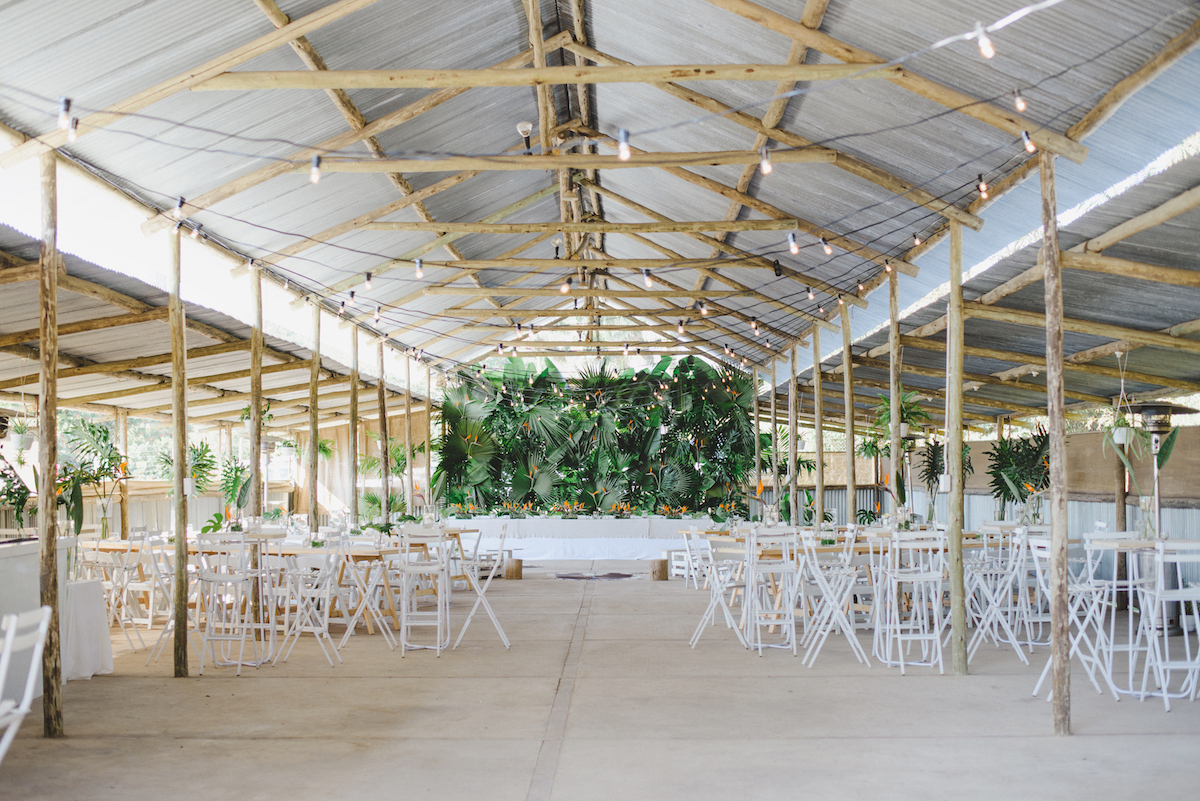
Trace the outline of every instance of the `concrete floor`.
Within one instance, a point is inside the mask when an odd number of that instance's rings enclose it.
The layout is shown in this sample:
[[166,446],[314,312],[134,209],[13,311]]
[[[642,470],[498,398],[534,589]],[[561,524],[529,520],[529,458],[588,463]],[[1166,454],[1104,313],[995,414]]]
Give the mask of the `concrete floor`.
[[[724,627],[710,629],[694,652],[686,644],[708,598],[677,581],[650,583],[646,563],[557,563],[527,569],[524,582],[494,582],[489,596],[514,646],[506,652],[485,616],[478,617],[456,652],[390,652],[378,636],[356,635],[342,652],[345,663],[330,669],[309,635],[286,664],[249,670],[239,680],[230,667],[182,680],[171,678],[169,655],[149,668],[117,638],[116,674],[65,686],[66,739],[45,741],[35,709],[0,769],[1,799],[270,799],[469,798],[573,801],[678,798],[831,799],[1107,799],[1154,793],[1153,798],[1192,798],[1200,785],[1200,704],[1180,700],[1165,714],[1160,702],[1097,695],[1080,672],[1073,680],[1073,737],[1053,737],[1049,704],[1029,695],[1046,656],[1039,650],[1027,668],[1010,652],[984,646],[964,678],[857,664],[844,644],[831,639],[811,670],[787,653],[749,654]],[[551,572],[610,570],[637,573],[625,581],[554,580]],[[470,599],[460,593],[453,604],[457,621],[465,617]]]

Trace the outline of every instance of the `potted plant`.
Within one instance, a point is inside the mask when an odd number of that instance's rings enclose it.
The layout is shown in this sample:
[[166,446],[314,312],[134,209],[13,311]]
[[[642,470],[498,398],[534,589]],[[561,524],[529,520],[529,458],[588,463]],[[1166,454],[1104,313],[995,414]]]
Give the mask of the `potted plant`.
[[[997,440],[988,456],[989,462],[988,474],[992,495],[1003,504],[1010,503],[1027,506],[1030,495],[1049,487],[1049,434],[1044,428],[1040,427],[1025,438],[1007,438]],[[1037,508],[1033,511],[1040,512],[1040,497],[1032,501]],[[1026,517],[1031,510],[1023,508]]]
[[101,510],[101,538],[107,538],[109,531],[109,510],[113,496],[122,482],[127,480],[128,465],[124,456],[117,450],[112,431],[104,426],[80,418],[66,430],[66,439],[73,452],[65,462],[61,470],[60,487],[69,488],[69,492],[63,492],[70,497],[69,511],[76,520],[76,535],[80,532],[82,524],[82,507],[75,502],[81,499],[83,486],[93,487],[99,499]]
[[30,419],[24,416],[20,416],[10,420],[9,435],[10,440],[20,452],[29,449],[37,437],[38,431],[35,420],[32,424]]
[[[241,410],[240,419],[244,424],[248,433],[252,431],[252,411],[249,404]],[[261,410],[260,415],[262,426],[265,428],[268,423],[274,419],[274,415],[270,411],[271,405],[268,401]]]

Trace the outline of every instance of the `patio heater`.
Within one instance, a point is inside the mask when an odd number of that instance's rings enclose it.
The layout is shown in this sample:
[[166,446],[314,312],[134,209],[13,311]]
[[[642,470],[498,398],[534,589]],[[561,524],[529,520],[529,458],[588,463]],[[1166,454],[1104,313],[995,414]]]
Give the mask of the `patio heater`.
[[1171,430],[1171,414],[1183,414],[1196,413],[1195,409],[1167,402],[1150,401],[1132,404],[1128,407],[1130,411],[1141,416],[1143,427],[1150,433],[1153,458],[1153,475],[1154,483],[1153,504],[1154,522],[1156,535],[1162,539],[1161,513],[1159,483],[1159,455],[1163,436]]
[[[1154,481],[1153,510],[1156,537],[1164,538],[1162,534],[1158,458],[1163,436],[1171,430],[1171,414],[1195,413],[1194,409],[1167,402],[1151,402],[1132,404],[1128,407],[1131,412],[1137,414],[1141,417],[1144,428],[1150,433],[1153,458],[1153,475]],[[1166,604],[1164,619],[1157,624],[1160,630],[1165,629],[1166,636],[1175,636],[1182,633],[1180,625],[1180,607],[1178,603]],[[1166,589],[1177,589],[1174,573],[1164,577]],[[1144,562],[1140,565],[1144,573],[1148,567]],[[1143,560],[1147,554],[1141,554]]]

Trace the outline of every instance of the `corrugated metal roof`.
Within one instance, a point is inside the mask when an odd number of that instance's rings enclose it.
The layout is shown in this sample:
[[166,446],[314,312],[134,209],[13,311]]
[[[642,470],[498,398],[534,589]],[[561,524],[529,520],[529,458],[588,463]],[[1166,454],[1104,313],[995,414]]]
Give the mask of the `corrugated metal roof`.
[[[274,29],[258,8],[240,1],[87,3],[79,0],[19,0],[0,9],[0,121],[34,135],[52,127],[54,106],[38,99],[70,95],[80,108],[102,108]],[[1062,133],[1114,85],[1197,19],[1196,5],[1186,0],[1071,0],[1035,14],[993,35],[999,54],[985,61],[969,41],[911,58],[905,68],[1005,108],[1015,87],[1022,87],[1033,122]],[[287,90],[251,92],[181,92],[102,132],[82,137],[66,149],[137,196],[164,207],[177,195],[191,198],[347,129],[345,121],[322,91]],[[780,127],[869,162],[962,206],[973,198],[976,175],[999,176],[1025,156],[1014,137],[879,79],[820,85],[789,101]],[[514,56],[528,45],[523,11],[514,4],[443,0],[435,12],[413,0],[383,0],[310,34],[309,39],[331,69],[483,68]],[[589,45],[635,64],[779,63],[788,55],[788,38],[699,0],[619,0],[583,4]],[[281,175],[193,215],[207,231],[242,254],[260,258],[395,200],[400,194],[383,175],[339,173],[313,186],[304,174]],[[770,177],[753,177],[748,192],[765,202],[897,258],[942,218],[830,164],[778,164]],[[1194,94],[1200,60],[1193,54],[1132,100],[1087,142],[1093,151],[1083,167],[1060,161],[1059,204],[1066,209],[1123,178],[1200,128],[1200,106]],[[900,57],[1019,8],[1019,1],[932,4],[909,0],[834,0],[821,31],[886,58]],[[645,84],[602,84],[589,91],[596,129],[634,131],[636,147],[652,151],[749,149],[756,134]],[[386,152],[495,153],[517,145],[516,122],[537,118],[534,92],[528,87],[471,90],[377,137]],[[431,266],[422,282],[405,265],[375,279],[372,291],[356,286],[360,311],[385,306],[384,330],[399,329],[394,341],[446,358],[493,331],[438,314],[451,306],[485,307],[461,297],[419,294],[455,271]],[[322,287],[385,265],[432,240],[435,234],[357,230],[283,261],[278,269],[302,287]],[[1178,323],[1177,310],[1200,306],[1200,292],[1176,292],[1168,305],[1134,282],[1067,275],[1068,314],[1148,328]],[[602,171],[602,186],[673,219],[721,219],[730,200],[657,169]],[[835,311],[827,293],[808,301],[805,282],[742,266],[721,266],[722,273],[793,309],[784,311],[753,298],[725,298],[719,303],[793,336],[808,328],[806,314]],[[437,220],[476,221],[557,181],[551,172],[484,172],[426,201]],[[852,293],[880,267],[840,248],[829,257],[806,235],[799,255],[789,254],[778,232],[731,233],[727,242]],[[1038,224],[1037,187],[1029,182],[986,209],[986,228],[966,237],[966,264],[979,263]],[[1081,218],[1063,231],[1064,246],[1109,228],[1197,177],[1191,164],[1169,171]],[[1193,266],[1195,214],[1114,247],[1111,254],[1178,266]],[[760,82],[694,82],[688,87],[732,106],[758,103],[746,112],[760,116],[776,87]],[[1038,352],[1038,332],[971,320],[967,336],[985,346]],[[426,90],[355,90],[348,93],[370,120],[426,97]],[[932,292],[945,278],[945,246],[920,257],[921,276],[902,280],[903,307]],[[94,355],[153,353],[165,326],[148,323],[146,338],[122,345],[122,328],[80,347]],[[161,292],[96,267],[68,263],[69,270],[155,304],[166,302]],[[967,282],[967,293],[983,293],[1033,263],[1026,248]],[[532,237],[467,235],[454,244],[468,258],[492,258]],[[568,271],[548,270],[522,280],[520,271],[495,269],[477,274],[484,286],[554,286]],[[887,320],[880,292],[866,309],[851,309],[852,331],[867,347],[881,340],[864,334]],[[709,258],[711,246],[678,234],[650,234],[644,238],[686,258]],[[660,251],[628,236],[608,235],[604,249],[616,258],[662,258]],[[238,70],[300,69],[303,65],[289,47],[279,47],[239,66]],[[546,36],[572,29],[570,2],[541,2]],[[719,285],[686,265],[658,270],[661,278],[683,287]],[[559,204],[553,195],[507,218],[512,221],[555,221]],[[721,330],[696,327],[719,351],[727,340],[737,355],[763,356]],[[1111,380],[1071,373],[1069,389],[1111,395]],[[246,325],[197,307],[194,317],[246,337]],[[694,168],[693,173],[734,186],[741,166]],[[1005,299],[1014,308],[1040,309],[1037,285]],[[645,221],[613,199],[603,209],[609,221]],[[1162,368],[1195,378],[1196,369],[1178,354],[1167,354]],[[314,1],[280,3],[294,20],[327,5]],[[578,97],[559,88],[559,121],[578,113]],[[0,231],[0,247],[32,257],[29,244]],[[529,310],[563,307],[564,298],[532,298],[519,305]],[[447,174],[417,173],[407,177],[415,188],[429,187]],[[549,258],[554,249],[547,240],[526,250],[528,258]],[[932,308],[910,314],[906,328],[941,314]],[[794,17],[796,4],[771,0],[763,6]],[[747,324],[721,317],[723,327],[749,338]],[[303,356],[305,349],[274,339],[267,346]],[[976,359],[967,371],[1002,370],[1003,365]],[[380,219],[416,221],[416,210],[408,208]],[[1070,334],[1070,348],[1103,340]],[[1032,405],[1036,399],[1022,387],[1011,398]],[[810,51],[807,63],[836,63],[830,57]],[[90,308],[66,305],[63,314],[88,316]],[[12,316],[0,330],[19,330],[24,323]],[[682,299],[657,311],[667,320]],[[516,298],[497,288],[492,295],[503,303]],[[360,142],[341,155],[366,155]]]

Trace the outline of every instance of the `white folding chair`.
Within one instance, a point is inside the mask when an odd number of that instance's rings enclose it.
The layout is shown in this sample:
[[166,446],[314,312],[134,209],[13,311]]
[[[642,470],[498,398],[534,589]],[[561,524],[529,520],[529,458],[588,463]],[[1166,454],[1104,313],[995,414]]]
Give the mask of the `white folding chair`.
[[[254,635],[255,623],[253,619],[252,588],[257,576],[251,569],[248,543],[240,534],[234,535],[225,534],[201,538],[205,545],[201,550],[201,565],[198,576],[200,597],[204,608],[204,623],[202,627],[199,674],[203,675],[207,655],[211,653],[214,666],[237,666],[236,675],[240,676],[244,665],[258,666],[261,662],[259,658],[259,645]],[[245,654],[247,640],[250,644],[253,658],[246,661]],[[238,646],[238,657],[233,659],[231,649],[235,642]]]
[[730,602],[746,589],[743,575],[745,564],[745,546],[732,537],[720,536],[709,536],[709,548],[705,555],[704,567],[710,594],[710,601],[690,641],[693,650],[708,625],[715,625],[717,610],[721,611],[727,626],[733,630],[740,644],[746,648],[748,644],[739,624],[732,612]]
[[840,631],[846,638],[857,660],[870,667],[870,662],[856,635],[855,627],[847,615],[851,595],[858,576],[858,568],[838,560],[834,562],[826,562],[818,558],[818,541],[811,530],[801,528],[800,539],[804,549],[803,568],[805,576],[810,580],[819,596],[810,624],[806,629],[802,644],[806,649],[803,664],[811,668],[829,635],[835,631]]
[[[438,652],[450,646],[449,606],[450,562],[451,542],[440,530],[430,535],[404,532],[401,536],[400,553],[392,568],[392,576],[396,578],[400,626],[399,638],[402,657],[406,650],[429,649]],[[435,629],[435,644],[418,644],[413,639],[413,630],[417,627],[430,627]],[[435,596],[435,610],[423,612],[419,606],[419,598],[431,594]]]
[[[943,610],[943,583],[945,572],[945,537],[941,532],[931,531],[916,532],[896,531],[892,534],[883,569],[877,623],[881,627],[880,644],[883,653],[875,653],[887,665],[898,666],[903,676],[907,665],[937,666],[940,673],[944,673],[942,654],[942,633],[946,620]],[[915,659],[909,656],[913,644],[920,644],[920,657]]]
[[20,664],[27,668],[24,689],[19,698],[0,697],[0,761],[1,762],[15,737],[22,721],[30,711],[36,679],[41,673],[41,657],[47,635],[52,611],[48,605],[18,614],[5,615],[0,621],[0,633],[3,637],[0,653],[0,690],[3,690],[11,665]]
[[967,596],[978,604],[978,617],[975,631],[967,647],[968,662],[985,639],[992,639],[998,647],[1001,642],[1008,642],[1024,664],[1029,664],[1013,628],[1021,604],[1014,602],[1014,593],[1024,590],[1024,579],[1026,572],[1027,528],[1019,527],[1012,530],[1008,537],[1007,547],[1002,548],[998,557],[965,568],[964,575]]
[[[1155,575],[1152,584],[1142,591],[1140,600],[1141,616],[1139,638],[1147,641],[1148,647],[1140,696],[1142,700],[1148,695],[1161,695],[1166,712],[1170,710],[1170,699],[1186,697],[1194,701],[1200,688],[1200,642],[1192,642],[1200,633],[1200,613],[1196,610],[1200,602],[1200,586],[1189,586],[1185,578],[1185,571],[1200,567],[1200,541],[1165,543],[1160,541],[1155,543],[1154,560]],[[1182,650],[1178,641],[1172,654],[1170,604],[1179,604],[1179,623],[1182,628]],[[1173,672],[1183,672],[1184,678],[1178,690],[1171,690]],[[1159,689],[1150,693],[1147,686],[1152,673]],[[1194,632],[1185,625],[1184,616],[1190,616]]]
[[350,574],[356,596],[353,614],[348,618],[346,630],[339,644],[339,649],[344,648],[349,638],[354,634],[360,621],[378,630],[390,650],[394,650],[398,640],[393,634],[384,615],[381,605],[387,599],[384,592],[385,582],[390,565],[383,557],[366,560],[355,559],[351,554],[347,542],[341,555],[344,574]]
[[[1079,578],[1068,573],[1068,607],[1070,638],[1069,658],[1078,657],[1098,693],[1103,692],[1096,679],[1097,670],[1104,677],[1115,699],[1119,698],[1107,670],[1107,661],[1104,656],[1103,640],[1107,636],[1102,625],[1104,594],[1104,586],[1091,580],[1092,563],[1089,558],[1087,572]],[[1050,537],[1028,537],[1028,545],[1040,594],[1048,599],[1052,597],[1050,588],[1051,542]],[[1053,660],[1049,658],[1032,693],[1037,696],[1050,671]]]
[[343,661],[337,647],[329,633],[329,616],[334,596],[333,589],[337,579],[337,573],[344,557],[340,543],[335,546],[331,540],[326,540],[326,545],[318,566],[302,565],[296,556],[286,557],[286,566],[283,574],[286,593],[287,627],[272,664],[276,664],[282,656],[285,663],[303,633],[312,633],[331,667],[335,666],[328,649],[337,657],[339,663]]
[[[751,647],[762,656],[764,647],[790,649],[793,655],[797,656],[797,642],[795,613],[799,580],[798,550],[799,542],[798,533],[778,531],[767,533],[754,528],[747,539],[746,556],[747,563],[745,601],[748,639]],[[764,642],[764,629],[771,634],[777,626],[781,631],[781,640],[777,642]],[[764,558],[765,551],[771,551],[771,558]]]
[[[469,559],[464,558],[461,563],[461,569],[465,569],[470,577],[470,583],[477,594],[476,600],[452,648],[457,648],[479,607],[483,606],[500,637],[506,649],[510,648],[509,641],[491,606],[486,599],[485,594],[501,563],[500,559],[487,553],[481,558],[478,554],[478,540],[476,540],[475,555]],[[503,554],[507,525],[502,523],[497,554]],[[481,583],[480,577],[486,570],[486,580]]]

